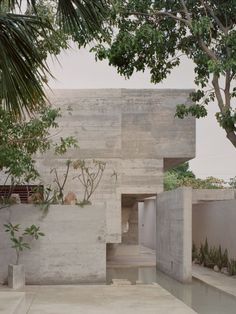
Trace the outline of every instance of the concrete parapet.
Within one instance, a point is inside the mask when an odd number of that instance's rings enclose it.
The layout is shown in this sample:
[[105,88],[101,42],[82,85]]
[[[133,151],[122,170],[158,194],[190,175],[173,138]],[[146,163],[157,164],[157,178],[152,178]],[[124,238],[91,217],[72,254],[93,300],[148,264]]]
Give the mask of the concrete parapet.
[[193,189],[193,204],[202,203],[200,202],[214,201],[231,200],[236,198],[236,190],[232,189]]

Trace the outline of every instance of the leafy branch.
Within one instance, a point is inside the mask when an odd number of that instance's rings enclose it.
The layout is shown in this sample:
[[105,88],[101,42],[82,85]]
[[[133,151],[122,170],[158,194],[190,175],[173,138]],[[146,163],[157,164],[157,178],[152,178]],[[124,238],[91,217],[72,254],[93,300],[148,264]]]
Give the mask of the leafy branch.
[[92,167],[87,165],[85,161],[83,160],[78,160],[74,162],[73,163],[73,168],[76,170],[80,171],[80,175],[73,177],[78,179],[84,188],[83,203],[90,203],[90,199],[91,197],[98,187],[102,178],[106,165],[106,163],[101,161],[94,160],[92,161],[93,165]]
[[5,230],[5,232],[9,233],[10,239],[12,243],[11,247],[15,249],[16,255],[16,265],[20,264],[19,263],[20,255],[25,249],[29,249],[31,248],[29,242],[27,242],[24,238],[24,236],[28,236],[32,239],[38,240],[40,236],[41,237],[46,235],[44,233],[40,231],[40,227],[39,227],[35,225],[34,224],[29,227],[25,228],[24,232],[21,234],[19,234],[20,230],[20,224],[13,225],[11,222],[7,224],[4,224]]

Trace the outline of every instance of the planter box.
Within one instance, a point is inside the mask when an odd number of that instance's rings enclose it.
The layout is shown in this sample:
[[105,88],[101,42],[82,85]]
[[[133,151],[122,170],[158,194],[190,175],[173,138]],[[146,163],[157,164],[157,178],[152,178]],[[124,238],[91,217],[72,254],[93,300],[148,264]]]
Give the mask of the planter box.
[[21,204],[12,206],[1,210],[0,213],[0,253],[0,282],[7,278],[7,265],[11,264],[15,259],[15,253],[11,246],[9,235],[5,232],[3,224],[8,222],[10,215],[12,224],[20,224],[22,229],[33,224],[40,226],[40,230],[46,235],[35,241],[33,240],[30,244],[31,249],[24,251],[21,255],[21,262],[25,268],[25,274],[26,284],[48,285],[49,284],[68,284],[91,283],[105,283],[106,279],[106,230],[105,217],[106,209],[104,203],[97,203],[82,207],[74,205],[51,205],[46,216],[42,217],[42,212],[39,206]]
[[13,289],[19,289],[24,287],[25,285],[25,274],[24,265],[14,265],[10,264],[8,267],[8,286]]

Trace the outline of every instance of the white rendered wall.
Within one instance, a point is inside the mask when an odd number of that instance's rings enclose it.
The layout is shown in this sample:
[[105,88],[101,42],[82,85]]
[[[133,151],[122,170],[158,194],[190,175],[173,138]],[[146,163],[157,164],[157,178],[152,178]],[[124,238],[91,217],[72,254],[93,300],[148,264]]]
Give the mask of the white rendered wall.
[[205,203],[201,203],[193,205],[193,214],[192,218],[193,222],[193,243],[200,247],[200,244],[205,242],[206,237],[207,237],[209,245],[219,247],[217,246],[221,245],[222,249],[228,249],[229,256],[232,258],[236,258],[236,199],[232,200],[214,201]]

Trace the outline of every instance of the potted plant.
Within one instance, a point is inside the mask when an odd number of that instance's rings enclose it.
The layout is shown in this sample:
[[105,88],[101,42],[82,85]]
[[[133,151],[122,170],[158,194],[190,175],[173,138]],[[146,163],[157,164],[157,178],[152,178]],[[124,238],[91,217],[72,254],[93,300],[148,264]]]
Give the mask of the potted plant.
[[[12,248],[15,249],[16,255],[16,263],[8,265],[8,285],[10,288],[17,289],[22,288],[25,284],[25,274],[24,265],[19,263],[20,261],[20,256],[22,252],[26,249],[30,249],[29,241],[35,239],[36,241],[40,237],[45,235],[41,232],[39,227],[34,224],[24,229],[23,233],[20,233],[20,224],[14,225],[10,222],[9,224],[4,224],[5,232],[8,232],[12,243]],[[28,237],[28,241],[26,241],[25,237]]]

